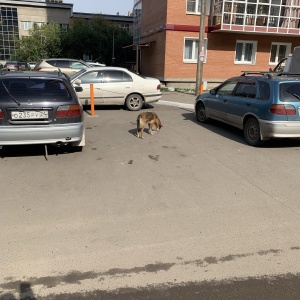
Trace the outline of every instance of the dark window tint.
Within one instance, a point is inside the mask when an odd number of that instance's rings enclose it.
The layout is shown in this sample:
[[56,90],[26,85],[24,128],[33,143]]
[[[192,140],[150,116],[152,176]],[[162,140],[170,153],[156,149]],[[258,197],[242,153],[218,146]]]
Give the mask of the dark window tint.
[[56,64],[55,66],[61,68],[69,68],[70,66],[70,62],[65,60],[58,60],[57,59]]
[[12,96],[21,102],[30,100],[31,102],[71,101],[72,99],[70,92],[64,84],[63,81],[57,80],[38,79],[28,78],[23,78],[19,79],[16,78],[12,79],[6,79],[0,82],[0,101],[13,101],[10,96]]
[[256,94],[256,88],[255,84],[243,83],[239,83],[235,92],[235,96],[245,97],[250,98],[255,98]]
[[[56,64],[56,60],[47,60],[49,61],[45,61],[52,66],[55,66]],[[39,63],[40,64],[43,62]],[[37,66],[38,66],[38,65],[37,64]]]
[[280,89],[280,101],[285,102],[296,102],[300,101],[300,82],[284,82],[286,83],[281,83],[280,86],[279,91]]
[[104,81],[107,82],[131,82],[132,80],[131,76],[128,74],[122,71],[120,71],[106,70],[104,76]]
[[259,84],[259,99],[264,100],[268,100],[270,97],[270,87],[269,83],[262,81],[260,81]]

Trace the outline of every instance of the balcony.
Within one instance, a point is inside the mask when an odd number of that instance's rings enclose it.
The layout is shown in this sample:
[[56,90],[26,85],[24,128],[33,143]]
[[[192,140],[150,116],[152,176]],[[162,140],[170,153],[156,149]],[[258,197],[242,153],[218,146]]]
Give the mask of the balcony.
[[209,31],[230,31],[264,33],[281,34],[300,35],[300,0],[248,0],[244,1],[238,0],[228,0],[224,1],[220,0],[213,0],[212,6],[211,19]]

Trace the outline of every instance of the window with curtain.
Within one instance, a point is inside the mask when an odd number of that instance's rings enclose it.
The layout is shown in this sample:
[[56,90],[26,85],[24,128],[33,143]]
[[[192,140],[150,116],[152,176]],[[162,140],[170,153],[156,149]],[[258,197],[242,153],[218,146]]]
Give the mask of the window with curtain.
[[237,64],[241,63],[242,64],[255,64],[256,51],[257,47],[257,42],[255,41],[237,41],[236,46],[235,59],[235,63]]
[[[184,62],[189,63],[197,63],[198,54],[199,40],[198,38],[185,38],[184,43]],[[207,43],[207,39],[205,39],[205,43],[204,48],[205,53],[204,62],[206,62],[206,57]]]
[[289,43],[272,43],[270,53],[269,65],[276,65],[279,61],[285,57],[287,57],[291,51],[291,44]]

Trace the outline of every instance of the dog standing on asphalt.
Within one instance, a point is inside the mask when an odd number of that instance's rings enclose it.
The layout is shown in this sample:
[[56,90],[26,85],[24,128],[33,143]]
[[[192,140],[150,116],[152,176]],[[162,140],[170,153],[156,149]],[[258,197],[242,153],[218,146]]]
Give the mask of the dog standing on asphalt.
[[152,135],[153,134],[152,130],[152,126],[155,125],[156,127],[156,131],[160,132],[161,127],[163,127],[159,118],[156,113],[152,112],[142,112],[144,113],[140,113],[137,118],[137,134],[136,136],[140,138],[143,138],[143,132],[146,125],[147,123],[149,127],[149,129],[148,133]]

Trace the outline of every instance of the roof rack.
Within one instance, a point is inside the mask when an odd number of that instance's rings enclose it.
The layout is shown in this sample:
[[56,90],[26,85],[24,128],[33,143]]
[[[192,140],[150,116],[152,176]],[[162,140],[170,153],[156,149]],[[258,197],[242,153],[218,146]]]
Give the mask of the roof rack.
[[244,73],[240,76],[255,75],[259,75],[266,76],[270,79],[274,77],[272,76],[279,76],[283,74],[284,73],[279,72],[269,71],[240,71]]
[[299,73],[295,73],[281,72],[280,75],[289,76],[300,76],[300,74]]

